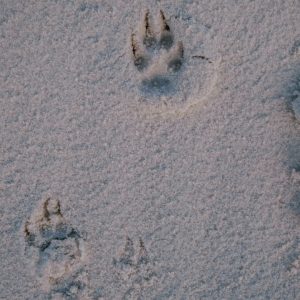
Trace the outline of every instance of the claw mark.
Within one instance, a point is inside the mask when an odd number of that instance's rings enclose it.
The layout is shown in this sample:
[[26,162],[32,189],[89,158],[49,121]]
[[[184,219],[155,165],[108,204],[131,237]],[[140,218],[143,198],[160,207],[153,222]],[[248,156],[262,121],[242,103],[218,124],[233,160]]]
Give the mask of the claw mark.
[[210,63],[212,63],[212,61],[208,58],[204,56],[198,55],[194,55],[196,56],[192,56],[192,58],[198,58],[208,61]]
[[184,49],[182,41],[178,42],[177,47],[175,54],[175,55],[170,61],[168,64],[168,67],[171,71],[176,72],[181,68],[183,62],[184,54]]
[[138,45],[137,46],[136,36],[133,32],[131,36],[131,41],[132,51],[135,58],[137,57]]
[[57,201],[56,214],[61,217],[62,217],[61,208],[60,203],[61,202]]
[[169,25],[167,24],[165,16],[162,10],[160,10],[161,22],[161,34],[160,41],[161,47],[166,49],[170,49],[173,44],[174,40],[172,33],[171,33]]
[[26,238],[29,238],[30,234],[29,227],[28,229],[29,225],[29,221],[26,221],[25,224],[24,229],[24,233]]
[[160,13],[163,26],[163,30],[170,31],[170,28],[166,21],[166,19],[164,14],[162,10],[160,10]]
[[136,35],[133,33],[132,32],[131,39],[131,43],[132,51],[134,58],[134,64],[137,68],[140,72],[141,71],[147,67],[148,63],[146,58],[141,51],[139,47],[136,39]]
[[150,261],[149,260],[148,254],[143,241],[140,237],[139,240],[139,250],[137,262],[138,265],[142,264],[146,264]]
[[47,198],[43,205],[43,217],[48,221],[50,221],[50,215],[48,210],[48,206],[49,204],[50,198]]
[[34,241],[34,239],[35,239],[33,234],[31,233],[29,228],[30,224],[29,221],[26,221],[24,227],[24,235],[26,240],[28,244],[29,245],[33,245]]
[[125,246],[122,254],[121,255],[120,262],[131,265],[133,264],[132,258],[134,254],[134,249],[133,242],[127,235]]
[[155,45],[156,41],[156,40],[152,31],[152,28],[150,24],[150,15],[149,10],[147,10],[145,16],[144,22],[145,30],[145,34],[143,42],[146,47],[149,48],[153,47]]

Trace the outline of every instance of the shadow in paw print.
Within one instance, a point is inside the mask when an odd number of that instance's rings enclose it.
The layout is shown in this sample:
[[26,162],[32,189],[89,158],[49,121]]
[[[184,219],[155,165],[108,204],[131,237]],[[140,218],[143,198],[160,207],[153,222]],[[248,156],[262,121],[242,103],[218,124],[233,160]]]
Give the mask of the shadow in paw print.
[[147,78],[143,80],[142,81],[141,91],[147,94],[151,94],[159,96],[159,95],[168,94],[172,94],[173,91],[174,93],[174,87],[170,79],[166,77],[157,75],[151,78]]
[[282,90],[279,95],[285,97],[286,101],[286,106],[287,112],[292,112],[294,116],[295,119],[299,119],[299,115],[300,83],[300,64],[298,63],[295,67],[295,69],[287,76],[288,80],[283,81],[282,87],[281,88]]
[[181,70],[183,64],[184,52],[183,42],[179,41],[175,45],[174,40],[174,36],[163,12],[164,11],[160,11],[160,33],[156,34],[153,28],[149,11],[147,10],[145,14],[143,24],[141,36],[137,36],[134,32],[131,36],[131,44],[134,67],[141,73],[141,81],[140,90],[149,96],[171,95],[175,93],[176,89],[179,71]]
[[84,295],[84,292],[87,287],[87,280],[85,272],[84,273],[81,269],[79,271],[68,278],[65,279],[61,281],[56,281],[54,286],[52,290],[52,295],[61,296],[65,299],[84,299],[80,297]]
[[288,141],[287,146],[285,151],[286,159],[285,164],[289,172],[295,172],[299,173],[300,171],[300,140],[298,137]]
[[290,210],[292,210],[294,214],[300,216],[300,191],[299,191],[296,193],[295,194],[290,201],[288,206]]

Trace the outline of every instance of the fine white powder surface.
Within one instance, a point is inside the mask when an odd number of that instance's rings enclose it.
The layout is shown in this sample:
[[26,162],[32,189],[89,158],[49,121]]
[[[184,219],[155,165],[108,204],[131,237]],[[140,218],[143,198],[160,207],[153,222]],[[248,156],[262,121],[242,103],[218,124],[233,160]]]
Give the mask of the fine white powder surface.
[[[0,0],[0,299],[162,299],[300,299],[300,122],[299,118],[300,70],[300,4],[298,0],[229,0],[225,1],[211,0],[152,0],[46,0],[42,1]],[[165,49],[161,46],[161,9],[174,39],[172,47]],[[143,44],[147,9],[156,46],[150,49]],[[142,71],[135,65],[131,37],[134,33],[141,56],[148,63]],[[177,71],[169,67],[177,58],[181,63]],[[183,58],[180,57],[180,42],[183,46]]]

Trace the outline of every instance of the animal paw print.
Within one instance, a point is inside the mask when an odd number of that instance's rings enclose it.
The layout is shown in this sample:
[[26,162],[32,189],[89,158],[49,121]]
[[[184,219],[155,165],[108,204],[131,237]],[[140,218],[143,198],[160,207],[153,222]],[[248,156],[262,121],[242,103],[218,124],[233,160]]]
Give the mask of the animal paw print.
[[60,201],[48,198],[42,204],[31,216],[25,223],[24,228],[25,250],[31,261],[34,265],[35,272],[45,289],[51,292],[60,293],[65,296],[71,295],[76,299],[75,295],[79,295],[83,290],[87,283],[87,277],[84,272],[82,264],[84,257],[84,241],[81,234],[72,226],[66,221],[61,211]]
[[134,294],[139,294],[145,288],[152,286],[157,276],[150,258],[144,244],[143,240],[140,238],[136,246],[134,243],[127,235],[126,239],[125,244],[121,251],[119,252],[118,257],[113,259],[113,264],[119,276],[127,286],[127,291],[126,289],[125,295]]
[[183,43],[180,41],[175,44],[174,36],[162,10],[160,12],[160,33],[156,33],[152,25],[149,9],[145,14],[141,36],[138,37],[135,33],[132,33],[131,38],[131,43],[133,62],[137,70],[143,74],[142,79],[142,91],[158,94],[166,94],[172,91],[173,84],[176,80],[176,75],[180,70],[183,64],[184,56],[184,50]]

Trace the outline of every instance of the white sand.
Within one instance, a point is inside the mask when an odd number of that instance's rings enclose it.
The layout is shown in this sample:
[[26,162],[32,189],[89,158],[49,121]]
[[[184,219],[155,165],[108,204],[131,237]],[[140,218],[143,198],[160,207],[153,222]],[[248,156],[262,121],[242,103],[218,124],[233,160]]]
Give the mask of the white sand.
[[[252,1],[184,0],[180,1],[62,0],[34,1],[0,0],[0,170],[0,299],[282,299],[300,299],[300,125],[291,109],[300,92],[300,5],[298,0],[258,0]],[[159,35],[159,9],[163,10],[174,37],[172,49],[141,51],[152,60],[142,73],[134,66],[131,48],[131,34],[135,32],[141,49],[143,16],[148,7],[152,18],[154,35]],[[179,41],[183,43],[184,57],[180,71],[172,73],[166,68],[171,57],[178,57],[176,46]],[[159,88],[147,85],[152,77],[161,74],[167,77],[158,80]],[[198,56],[206,56],[211,62]]]

